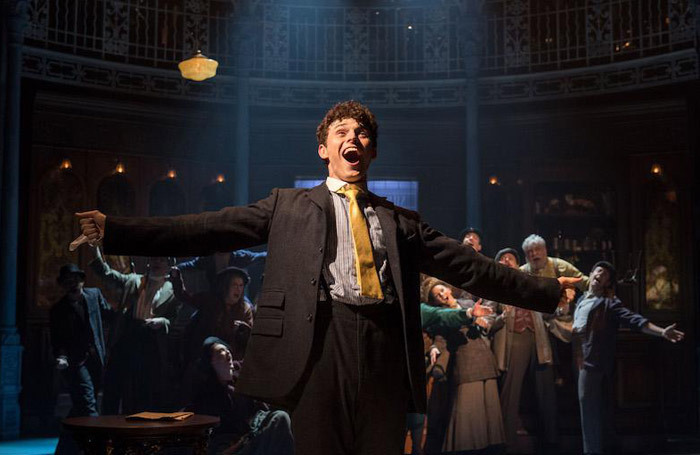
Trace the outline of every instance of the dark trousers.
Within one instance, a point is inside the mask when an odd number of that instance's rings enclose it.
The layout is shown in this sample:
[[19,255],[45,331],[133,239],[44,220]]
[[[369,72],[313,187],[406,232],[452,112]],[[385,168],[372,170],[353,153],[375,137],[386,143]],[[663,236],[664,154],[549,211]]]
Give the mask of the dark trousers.
[[[89,355],[83,364],[71,365],[61,373],[68,386],[70,397],[71,395],[72,406],[68,416],[70,417],[89,416],[97,416],[97,396],[100,388],[102,368],[99,358],[95,354]],[[59,438],[55,453],[57,455],[64,455],[80,453],[77,445],[71,435],[62,431]]]
[[534,379],[534,383],[540,432],[540,443],[550,445],[558,443],[557,409],[554,371],[553,366],[546,364],[542,365],[538,364],[537,351],[534,333],[527,329],[522,333],[513,333],[508,369],[502,379],[502,385],[500,397],[507,443],[511,448],[516,446],[517,432],[520,422],[519,412],[522,388],[526,373]]
[[295,392],[299,402],[291,414],[296,455],[398,455],[402,453],[407,410],[410,397],[401,314],[398,303],[361,306],[351,306],[340,303],[320,302],[311,357],[304,377]]
[[87,416],[97,416],[97,395],[100,389],[102,368],[99,358],[95,355],[89,355],[83,363],[78,365],[70,365],[67,369],[63,371],[63,376],[67,384],[71,398],[72,407],[68,417]]
[[[601,454],[606,452],[605,448],[610,449],[615,440],[614,415],[613,376],[611,372],[605,369],[589,368],[584,366],[582,344],[585,340],[585,335],[574,331],[572,342],[574,365],[574,374],[577,384],[584,454]],[[615,453],[614,449],[609,453]]]

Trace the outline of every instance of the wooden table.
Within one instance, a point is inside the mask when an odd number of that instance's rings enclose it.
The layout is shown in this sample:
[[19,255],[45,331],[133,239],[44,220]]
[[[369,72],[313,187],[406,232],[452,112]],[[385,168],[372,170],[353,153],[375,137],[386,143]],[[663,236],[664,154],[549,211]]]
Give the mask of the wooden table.
[[142,454],[146,455],[155,454],[166,448],[173,447],[192,447],[194,455],[206,455],[209,435],[214,427],[218,426],[220,418],[204,415],[195,415],[182,421],[156,421],[128,420],[122,415],[108,415],[104,416],[66,418],[62,422],[63,426],[70,431],[77,442],[87,455],[108,455],[124,453],[130,455]]

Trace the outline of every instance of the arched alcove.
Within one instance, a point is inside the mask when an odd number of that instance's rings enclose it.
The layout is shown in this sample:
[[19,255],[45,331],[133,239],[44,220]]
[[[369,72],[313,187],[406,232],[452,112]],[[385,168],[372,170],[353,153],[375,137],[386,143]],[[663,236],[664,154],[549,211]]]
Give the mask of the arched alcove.
[[186,205],[185,192],[176,180],[168,178],[157,182],[152,186],[149,195],[149,215],[154,216],[171,216],[184,214]]
[[36,303],[36,307],[47,309],[60,298],[62,292],[55,281],[61,266],[67,263],[78,263],[78,252],[69,252],[68,245],[75,237],[78,230],[77,224],[73,214],[84,209],[85,205],[85,189],[83,184],[71,169],[54,169],[44,174],[39,185],[38,230],[38,240],[39,246],[37,250]]

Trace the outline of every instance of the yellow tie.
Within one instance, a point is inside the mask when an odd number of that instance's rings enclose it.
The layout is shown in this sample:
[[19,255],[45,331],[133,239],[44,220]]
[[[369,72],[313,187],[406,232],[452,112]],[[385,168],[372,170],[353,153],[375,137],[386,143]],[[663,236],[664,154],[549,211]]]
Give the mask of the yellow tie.
[[336,192],[344,195],[348,198],[349,204],[350,225],[353,238],[356,271],[358,283],[360,287],[362,296],[383,300],[383,295],[373,256],[373,252],[368,229],[364,214],[358,203],[357,198],[358,194],[364,192],[359,186],[351,184],[347,184]]

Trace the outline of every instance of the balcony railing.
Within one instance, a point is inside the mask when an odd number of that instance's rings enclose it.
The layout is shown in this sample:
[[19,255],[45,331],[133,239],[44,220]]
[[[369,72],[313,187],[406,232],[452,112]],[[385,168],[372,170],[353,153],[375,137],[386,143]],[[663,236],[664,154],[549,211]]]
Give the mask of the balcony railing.
[[[693,0],[487,0],[474,30],[467,30],[464,9],[464,0],[384,2],[375,7],[356,7],[274,0],[248,1],[245,20],[252,25],[252,37],[247,43],[248,65],[252,76],[278,79],[359,81],[449,79],[463,78],[465,74],[464,36],[475,37],[481,51],[479,70],[483,76],[508,75],[587,67],[667,53],[696,46],[695,7]],[[243,27],[242,0],[28,0],[29,24],[25,32],[25,43],[30,46],[104,60],[156,68],[175,69],[177,63],[198,48],[219,61],[221,74],[233,74],[242,60],[237,50],[237,32]]]

